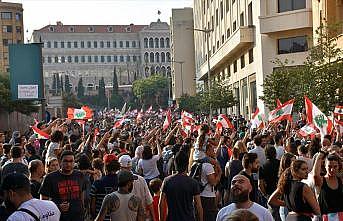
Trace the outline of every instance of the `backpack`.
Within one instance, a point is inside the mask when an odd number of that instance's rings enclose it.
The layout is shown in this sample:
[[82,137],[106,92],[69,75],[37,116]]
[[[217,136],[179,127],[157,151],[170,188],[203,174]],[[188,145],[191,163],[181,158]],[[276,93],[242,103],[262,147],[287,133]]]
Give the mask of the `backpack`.
[[190,174],[189,176],[197,181],[200,187],[200,191],[202,192],[205,188],[208,183],[203,184],[201,181],[202,168],[203,162],[194,162],[191,167]]

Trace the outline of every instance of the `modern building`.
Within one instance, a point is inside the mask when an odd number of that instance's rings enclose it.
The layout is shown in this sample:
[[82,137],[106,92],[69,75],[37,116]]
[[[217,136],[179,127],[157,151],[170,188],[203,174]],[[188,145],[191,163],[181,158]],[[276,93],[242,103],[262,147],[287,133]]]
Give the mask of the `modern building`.
[[[195,31],[195,49],[197,78],[203,81],[207,86],[208,76],[207,60],[209,58],[211,74],[210,80],[221,82],[231,88],[238,101],[237,106],[227,109],[228,113],[239,114],[250,117],[257,107],[264,112],[269,112],[260,98],[263,94],[263,83],[266,76],[272,72],[278,66],[272,62],[278,59],[282,61],[289,60],[289,66],[302,65],[308,55],[307,49],[312,45],[311,39],[313,34],[312,26],[312,0],[263,0],[259,1],[251,0],[194,0],[194,28],[205,30],[213,29],[207,37],[205,31]],[[210,48],[207,52],[207,41],[209,41]]]
[[9,53],[8,44],[24,43],[23,18],[23,9],[22,4],[17,3],[3,2],[0,1],[0,13],[1,17],[0,22],[2,28],[0,34],[1,39],[0,50],[0,72],[4,73],[9,71]]
[[194,96],[196,92],[195,58],[194,40],[193,25],[193,8],[183,8],[181,9],[172,9],[172,15],[170,24],[171,36],[171,51],[172,61],[171,68],[172,90],[172,99],[176,100],[184,94]]
[[111,87],[115,68],[119,85],[131,85],[134,80],[154,74],[159,73],[166,75],[170,70],[170,36],[169,25],[165,22],[157,21],[147,25],[65,25],[61,22],[57,22],[56,25],[48,25],[40,29],[33,32],[33,41],[43,43],[43,70],[45,81],[45,86],[51,90],[54,75],[68,75],[73,92],[76,91],[79,78],[82,77],[83,82],[85,89],[85,94],[92,95],[97,93],[99,80],[104,77],[106,87]]

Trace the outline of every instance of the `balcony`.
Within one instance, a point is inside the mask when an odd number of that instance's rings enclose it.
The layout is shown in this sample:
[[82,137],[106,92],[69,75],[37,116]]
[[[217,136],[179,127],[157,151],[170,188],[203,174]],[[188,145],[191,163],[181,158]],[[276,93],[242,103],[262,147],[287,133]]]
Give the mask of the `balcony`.
[[[253,43],[254,41],[254,33],[255,27],[253,26],[242,26],[238,28],[210,58],[210,66],[211,70],[212,70],[218,67],[223,64],[231,57],[240,50]],[[201,65],[200,70],[200,80],[203,80],[207,78],[207,74],[208,70],[207,61],[206,61]]]
[[311,8],[307,8],[305,9],[297,10],[279,13],[273,15],[265,16],[261,16],[259,17],[260,21],[260,30],[261,34],[268,34],[272,33],[285,31],[292,30],[307,28],[312,28],[312,10]]

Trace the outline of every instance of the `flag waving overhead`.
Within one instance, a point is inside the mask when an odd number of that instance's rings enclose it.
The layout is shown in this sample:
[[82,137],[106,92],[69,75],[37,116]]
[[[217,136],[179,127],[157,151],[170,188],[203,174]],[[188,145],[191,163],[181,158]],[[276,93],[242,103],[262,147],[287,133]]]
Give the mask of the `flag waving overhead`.
[[190,122],[190,123],[195,121],[193,115],[185,111],[184,110],[181,114],[181,117],[182,121]]
[[310,99],[305,96],[305,105],[307,117],[307,122],[313,124],[320,132],[322,137],[327,134],[331,134],[333,128],[333,124],[332,121],[327,118],[318,108],[318,107],[311,102]]
[[278,107],[274,110],[270,112],[269,117],[269,122],[274,123],[284,120],[287,120],[292,121],[292,111],[294,100],[295,99],[293,99],[286,102],[279,107]]
[[339,105],[335,107],[334,111],[334,115],[337,116],[343,116],[343,106],[339,106]]
[[315,135],[317,132],[314,125],[312,124],[308,124],[306,125],[301,128],[300,129],[298,132],[301,136],[306,137],[310,135]]
[[264,126],[264,117],[265,117],[263,113],[261,113],[261,112],[258,107],[257,107],[255,112],[252,117],[251,122],[252,126],[250,127],[254,128],[258,128],[257,129],[265,127]]
[[123,116],[123,117],[115,122],[114,127],[115,128],[120,128],[123,124],[125,121],[125,116]]
[[166,116],[165,120],[163,124],[163,131],[166,131],[170,125],[172,121],[171,112],[169,109],[166,114]]
[[82,106],[81,109],[69,108],[68,107],[67,113],[68,119],[77,119],[81,120],[90,119],[93,117],[93,112],[90,108],[86,106]]
[[223,128],[226,128],[235,129],[233,125],[226,115],[225,114],[221,114],[219,115],[218,116],[217,125],[220,124],[221,124]]
[[36,126],[37,124],[33,126],[31,126],[31,127],[34,133],[35,135],[36,133],[37,139],[49,139],[50,137],[50,135],[45,132],[41,130]]

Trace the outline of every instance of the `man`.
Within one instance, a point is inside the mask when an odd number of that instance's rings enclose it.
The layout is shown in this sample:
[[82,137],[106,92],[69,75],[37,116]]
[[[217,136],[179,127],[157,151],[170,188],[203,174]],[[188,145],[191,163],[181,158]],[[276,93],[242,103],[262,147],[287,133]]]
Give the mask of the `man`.
[[21,147],[19,146],[13,146],[10,151],[11,159],[10,159],[6,162],[2,168],[2,172],[1,176],[3,180],[8,174],[15,173],[20,173],[25,175],[28,177],[29,175],[28,166],[23,163],[23,152]]
[[257,173],[259,169],[259,161],[258,157],[256,153],[248,153],[246,154],[245,154],[242,160],[243,169],[239,174],[246,176],[249,180],[251,184],[252,188],[252,190],[249,196],[250,200],[254,202],[257,202],[258,197],[257,194],[258,188],[258,184],[257,179],[254,179],[253,174],[253,173]]
[[[194,214],[193,199],[197,212],[197,216],[199,221],[203,221],[203,211],[201,203],[200,194],[200,188],[198,182],[187,175],[188,162],[189,158],[186,152],[181,151],[176,154],[174,163],[177,173],[173,175],[168,176],[164,181],[161,188],[161,192],[162,192],[159,203],[159,221],[196,221]],[[168,211],[166,215],[166,209],[168,206]]]
[[258,159],[262,166],[266,161],[266,158],[264,150],[261,146],[262,142],[262,137],[260,135],[256,135],[254,138],[254,143],[255,147],[251,150],[250,149],[249,153],[256,153],[258,157]]
[[41,160],[35,159],[37,160],[32,160],[29,164],[29,170],[30,174],[29,178],[31,187],[31,193],[34,198],[38,199],[40,198],[39,191],[44,174],[45,176],[44,166]]
[[133,181],[139,178],[128,171],[120,171],[118,174],[118,184],[119,190],[110,194],[106,195],[104,199],[100,210],[98,215],[94,221],[103,221],[107,213],[110,213],[110,221],[143,221],[144,219],[144,211],[141,200],[131,192],[133,188]]
[[[103,158],[105,170],[105,176],[101,177],[101,179],[94,181],[93,185],[92,185],[90,194],[91,200],[91,214],[94,219],[100,210],[103,200],[106,195],[111,193],[117,190],[118,186],[118,180],[116,172],[120,169],[120,166],[116,156],[113,154],[106,154]],[[109,221],[110,219],[109,214],[107,214],[104,219],[105,221]]]
[[276,152],[276,159],[281,160],[281,158],[283,155],[285,151],[283,145],[283,136],[281,132],[279,132],[274,136],[274,140]]
[[31,194],[30,185],[29,179],[25,175],[18,173],[12,173],[5,177],[2,187],[2,189],[4,192],[4,200],[8,203],[13,205],[17,209],[6,221],[37,221],[41,220],[48,221],[59,221],[60,217],[60,212],[56,205],[53,202],[44,200],[34,199]]
[[74,165],[75,161],[73,152],[66,150],[62,152],[60,159],[61,161],[61,169],[57,171],[47,174],[43,181],[40,191],[41,199],[49,199],[53,201],[59,208],[61,212],[61,221],[83,221],[84,219],[83,215],[84,199],[84,192],[86,189],[87,182],[83,174],[79,171],[74,170]]
[[246,176],[242,175],[236,175],[233,179],[231,185],[231,197],[233,203],[221,209],[218,214],[216,221],[226,221],[229,215],[234,211],[238,209],[246,209],[254,214],[262,221],[273,221],[273,218],[268,210],[258,204],[253,202],[249,199],[249,195],[252,191],[252,187],[249,180]]
[[[147,184],[145,180],[142,176],[136,175],[138,180],[134,180],[132,194],[133,194],[141,199],[142,201],[143,206],[145,214],[145,218],[151,217],[153,221],[157,220],[157,217],[155,217],[153,207],[153,199]],[[119,159],[120,167],[120,171],[132,171],[132,160],[130,156],[128,155],[122,155]]]

